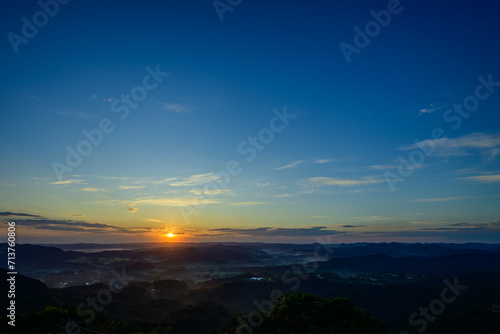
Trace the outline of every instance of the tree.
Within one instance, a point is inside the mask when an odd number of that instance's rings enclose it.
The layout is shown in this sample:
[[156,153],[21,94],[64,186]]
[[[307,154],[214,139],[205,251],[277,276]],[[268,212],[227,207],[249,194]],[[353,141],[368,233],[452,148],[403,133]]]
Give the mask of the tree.
[[285,295],[275,301],[274,306],[265,312],[259,311],[245,317],[237,317],[216,333],[242,333],[265,334],[271,333],[302,334],[376,334],[386,333],[385,326],[369,316],[367,312],[356,308],[353,302],[346,298],[332,298],[326,299],[307,293],[297,292],[291,295]]

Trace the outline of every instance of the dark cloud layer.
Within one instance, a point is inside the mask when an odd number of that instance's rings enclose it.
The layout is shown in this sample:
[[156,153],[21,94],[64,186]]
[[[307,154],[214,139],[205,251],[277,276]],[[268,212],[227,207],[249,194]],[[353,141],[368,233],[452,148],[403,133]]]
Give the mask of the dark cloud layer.
[[26,217],[44,217],[40,215],[39,215],[23,213],[5,212],[0,212],[0,216],[9,216]]
[[[91,223],[83,221],[47,219],[36,218],[38,219],[16,219],[16,224],[39,230],[69,231],[74,232],[82,232],[103,233],[108,232],[130,234],[146,233],[155,230],[155,228],[149,227],[133,227],[129,228],[100,223]],[[34,215],[24,214],[25,216],[42,217]]]
[[242,229],[226,228],[212,229],[208,231],[213,232],[218,232],[219,235],[243,235],[248,236],[271,237],[290,237],[323,236],[335,234],[345,233],[333,230],[327,230],[325,226],[316,226],[318,227],[304,228],[276,228],[266,227],[251,229]]

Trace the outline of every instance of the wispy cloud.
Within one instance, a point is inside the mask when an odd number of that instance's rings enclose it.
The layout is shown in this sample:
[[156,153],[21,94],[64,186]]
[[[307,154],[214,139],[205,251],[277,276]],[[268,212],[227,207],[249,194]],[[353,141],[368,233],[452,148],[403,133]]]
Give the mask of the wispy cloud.
[[309,194],[317,193],[317,189],[306,189],[308,190],[299,191],[292,193],[286,193],[275,195],[272,197],[279,198],[285,198],[298,196],[302,195]]
[[319,164],[323,164],[335,161],[335,159],[318,159],[314,161],[316,162],[315,163]]
[[326,177],[314,177],[306,180],[306,182],[314,186],[337,186],[348,187],[365,185],[372,184],[381,183],[385,181],[382,178],[378,177],[366,177],[359,179],[345,179]]
[[169,183],[175,180],[179,179],[179,177],[171,177],[173,178],[168,178],[160,180],[155,181],[151,182],[156,185],[164,184],[165,183]]
[[462,180],[477,182],[482,183],[493,183],[500,182],[500,174],[492,174],[490,175],[482,175],[466,177],[458,178]]
[[443,109],[447,107],[447,105],[446,104],[438,103],[434,103],[429,106],[430,107],[420,109],[419,114],[419,115],[426,114],[430,114],[436,111],[442,110]]
[[187,177],[175,182],[171,182],[170,185],[173,186],[198,186],[206,184],[206,183],[218,180],[222,177],[213,173],[207,173],[205,174],[200,174],[194,175]]
[[119,186],[118,190],[119,189],[123,190],[138,189],[145,188],[145,186]]
[[301,194],[303,192],[296,192],[294,193],[285,193],[276,195],[273,197],[280,198],[285,198],[297,196]]
[[145,218],[146,221],[157,223],[162,223],[162,221],[158,219],[149,218]]
[[398,165],[397,164],[391,165],[388,164],[384,165],[374,165],[370,166],[371,169],[380,170],[397,169],[398,167]]
[[188,106],[177,103],[163,103],[161,104],[163,109],[170,112],[181,113],[193,113],[192,109],[189,107]]
[[131,213],[135,213],[138,209],[139,208],[130,207],[126,209]]
[[49,184],[54,185],[61,185],[78,184],[84,184],[86,183],[82,180],[78,179],[70,179],[62,181],[57,181],[49,183]]
[[234,193],[229,189],[208,189],[204,190],[194,189],[189,191],[191,193],[198,195],[204,194],[205,195],[218,195],[223,194],[230,195],[234,195]]
[[282,170],[284,169],[297,167],[299,165],[305,162],[305,160],[297,160],[299,161],[294,161],[286,165],[279,167],[273,169],[275,170]]
[[212,204],[219,203],[219,200],[212,198],[213,199],[201,198],[202,199],[194,198],[154,198],[152,199],[141,199],[133,201],[134,204],[141,204],[161,206],[178,207],[191,206],[207,204]]
[[77,190],[73,190],[76,191],[93,192],[105,192],[106,190],[101,188],[91,187],[87,187]]
[[429,198],[415,199],[412,201],[417,202],[436,202],[451,201],[456,200],[467,199],[476,198],[476,196],[458,196],[456,197],[451,197],[433,198]]
[[470,134],[455,138],[442,138],[434,140],[428,139],[410,145],[399,147],[400,150],[409,150],[418,149],[421,147],[425,147],[430,149],[434,148],[434,152],[433,155],[442,157],[459,156],[464,156],[469,155],[475,152],[479,152],[490,162],[500,154],[500,134],[491,135],[482,133],[475,132]]

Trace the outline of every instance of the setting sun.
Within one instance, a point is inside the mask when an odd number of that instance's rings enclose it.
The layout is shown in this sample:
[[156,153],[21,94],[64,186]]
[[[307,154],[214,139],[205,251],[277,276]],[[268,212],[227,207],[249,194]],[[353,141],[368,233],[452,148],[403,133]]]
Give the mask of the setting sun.
[[175,236],[173,233],[169,233],[165,235],[168,237],[171,238]]

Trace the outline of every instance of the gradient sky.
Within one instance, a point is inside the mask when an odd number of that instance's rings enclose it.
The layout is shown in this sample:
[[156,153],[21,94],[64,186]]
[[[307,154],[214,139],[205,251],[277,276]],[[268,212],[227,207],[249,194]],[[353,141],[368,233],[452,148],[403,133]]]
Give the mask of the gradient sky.
[[[64,5],[26,42],[13,47],[11,33],[22,36],[23,16],[31,22],[41,8],[36,1],[10,1],[2,7],[0,26],[4,37],[0,46],[1,100],[0,129],[0,219],[17,222],[18,242],[232,241],[315,242],[320,238],[334,242],[395,241],[410,242],[500,242],[500,82],[500,15],[498,1],[400,1],[398,13],[346,62],[340,43],[355,45],[355,27],[362,29],[374,19],[370,13],[388,9],[387,1],[279,1],[247,0],[223,13],[222,22],[211,1],[71,1]],[[114,127],[79,165],[58,178],[52,166],[54,161],[65,164],[67,145],[74,149],[85,137],[81,131],[99,128],[102,119],[109,119]],[[144,76],[156,69],[169,73],[123,120],[112,106],[124,106],[122,96],[143,85]],[[249,138],[261,133],[267,142],[250,162]],[[224,185],[217,173],[226,170],[228,162],[238,163],[239,172]],[[411,158],[425,157],[412,171],[398,169],[401,159]],[[453,104],[480,102],[471,112],[453,112]],[[391,188],[385,173],[405,179]],[[416,142],[434,146],[433,152],[423,155]],[[286,125],[274,115],[285,112],[291,115]],[[446,139],[431,140],[435,129],[441,129]],[[281,130],[268,138],[270,122]],[[495,82],[486,88],[479,78]],[[172,231],[174,239],[163,236]]]

